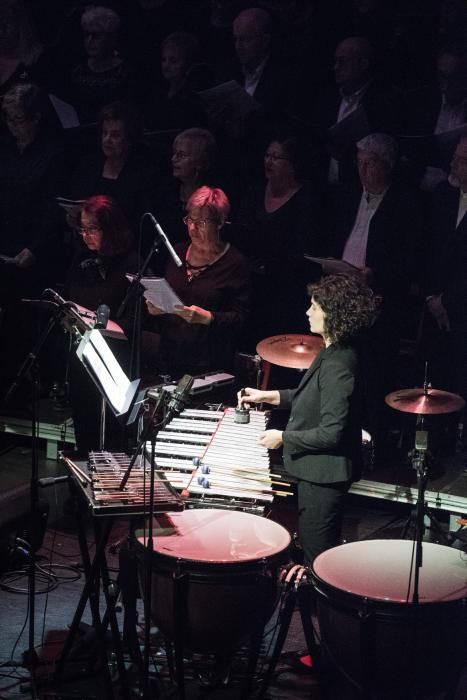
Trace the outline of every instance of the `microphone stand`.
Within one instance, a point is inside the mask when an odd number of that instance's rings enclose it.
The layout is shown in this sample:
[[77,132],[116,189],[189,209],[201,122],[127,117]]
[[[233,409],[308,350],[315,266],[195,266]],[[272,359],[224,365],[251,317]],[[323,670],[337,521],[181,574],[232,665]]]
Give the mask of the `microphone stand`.
[[152,575],[154,544],[153,522],[155,498],[155,474],[157,467],[155,457],[155,449],[156,437],[159,430],[164,428],[174,415],[181,411],[188,397],[189,392],[193,384],[193,376],[185,375],[180,381],[174,395],[168,395],[168,406],[161,421],[154,425],[154,420],[167,395],[162,387],[159,396],[148,420],[142,431],[138,445],[119,486],[119,490],[123,490],[128,480],[134,464],[140,451],[144,452],[144,447],[150,434],[151,444],[150,471],[150,486],[148,510],[149,514],[148,529],[145,545],[145,573],[144,596],[145,636],[143,663],[143,680],[142,687],[144,700],[150,700],[149,685],[150,630],[151,618]]
[[148,510],[149,514],[147,535],[145,547],[144,615],[145,623],[144,648],[142,678],[142,696],[144,700],[150,700],[149,675],[150,645],[150,633],[152,609],[151,597],[152,593],[152,577],[154,542],[153,520],[155,496],[155,474],[157,467],[155,459],[155,445],[157,433],[165,427],[176,411],[176,407],[168,410],[161,421],[154,425],[154,421],[167,396],[162,388],[160,394],[142,431],[138,445],[119,486],[119,490],[123,490],[129,478],[132,469],[140,452],[144,454],[144,447],[150,435],[151,445],[150,472],[150,486]]
[[[116,318],[118,321],[122,317],[127,307],[130,302],[140,290],[140,282],[145,273],[154,254],[159,254],[160,238],[156,236],[148,253],[136,275],[134,275],[128,287],[125,295],[117,311]],[[137,377],[141,376],[140,368],[141,360],[141,354],[140,350],[141,340],[141,296],[136,304],[134,330],[132,349],[132,356],[130,365],[131,369],[131,376]],[[147,215],[143,214],[140,225],[141,226],[143,218]]]
[[[7,404],[21,383],[26,374],[30,371],[33,377],[32,390],[32,401],[31,434],[32,445],[30,491],[30,524],[32,533],[36,525],[36,516],[38,501],[38,484],[39,480],[38,455],[37,405],[38,397],[38,369],[37,358],[49,335],[59,320],[60,316],[64,311],[64,307],[57,306],[56,310],[41,333],[35,344],[24,360],[13,382],[4,397],[4,403]],[[31,673],[31,691],[33,700],[38,698],[34,672],[38,659],[35,649],[35,594],[36,590],[34,554],[31,550],[28,572],[28,607],[29,615],[28,648],[23,654],[24,663]]]

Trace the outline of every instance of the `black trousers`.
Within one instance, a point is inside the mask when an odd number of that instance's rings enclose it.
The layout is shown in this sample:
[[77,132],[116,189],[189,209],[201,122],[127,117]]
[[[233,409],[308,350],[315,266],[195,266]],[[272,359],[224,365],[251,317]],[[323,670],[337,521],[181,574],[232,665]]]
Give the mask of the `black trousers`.
[[299,515],[298,520],[299,540],[304,552],[305,564],[312,564],[314,559],[322,552],[339,544],[341,533],[343,512],[346,495],[350,486],[350,482],[341,482],[326,484],[304,481],[298,481],[298,503]]

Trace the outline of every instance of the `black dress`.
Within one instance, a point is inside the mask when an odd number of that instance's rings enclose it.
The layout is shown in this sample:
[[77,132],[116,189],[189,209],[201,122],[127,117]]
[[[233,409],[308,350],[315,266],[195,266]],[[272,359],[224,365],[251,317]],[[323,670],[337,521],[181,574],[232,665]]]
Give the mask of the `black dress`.
[[142,147],[135,147],[130,153],[118,177],[114,179],[107,178],[102,175],[105,162],[105,157],[100,151],[84,157],[79,162],[72,176],[68,195],[73,199],[83,199],[100,194],[112,197],[120,206],[124,212],[133,230],[137,232],[142,214],[153,209],[154,192],[157,191],[160,177],[159,170],[149,152]]
[[264,205],[264,186],[253,189],[242,203],[238,219],[238,239],[234,239],[238,247],[254,262],[254,289],[248,335],[252,350],[262,338],[282,333],[300,333],[308,330],[305,314],[308,305],[307,282],[311,281],[311,268],[304,258],[304,252],[314,252],[318,235],[317,208],[313,188],[310,183],[305,183],[286,203],[273,212],[266,212]]
[[195,375],[217,370],[227,371],[232,368],[234,353],[239,341],[245,320],[249,311],[250,301],[250,266],[245,257],[237,250],[230,245],[223,256],[190,280],[187,274],[186,255],[189,243],[178,244],[176,249],[184,265],[179,268],[171,261],[167,264],[166,278],[185,306],[196,305],[209,311],[214,315],[211,325],[189,324],[175,314],[166,314],[153,318],[153,329],[160,334],[159,359],[159,370],[161,374],[169,374],[175,379],[186,373]]
[[[122,326],[128,338],[132,338],[132,323],[135,311],[135,301],[128,306],[122,318],[116,319],[117,311],[124,297],[129,284],[124,274],[137,272],[139,268],[139,258],[133,250],[114,256],[97,255],[87,249],[78,254],[73,262],[68,275],[66,294],[67,298],[93,311],[101,304],[107,304],[110,309],[110,319],[115,320]],[[77,449],[84,453],[99,448],[99,437],[101,402],[101,397],[91,378],[77,357],[73,350],[70,355],[70,394]],[[121,428],[108,409],[107,414],[107,422],[106,449],[122,449],[124,438]],[[128,375],[130,354],[129,342],[119,339],[112,339],[107,337],[106,340],[123,369]]]

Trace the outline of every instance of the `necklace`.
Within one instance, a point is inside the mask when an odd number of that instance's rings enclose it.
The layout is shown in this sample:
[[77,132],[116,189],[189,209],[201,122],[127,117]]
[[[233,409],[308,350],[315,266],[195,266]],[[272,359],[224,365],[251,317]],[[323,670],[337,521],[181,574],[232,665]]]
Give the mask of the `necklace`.
[[187,278],[189,282],[200,275],[219,260],[227,252],[230,247],[230,243],[226,243],[222,251],[209,262],[201,265],[196,265],[192,264],[189,260],[189,256],[191,249],[191,243],[187,250],[185,258],[185,263]]

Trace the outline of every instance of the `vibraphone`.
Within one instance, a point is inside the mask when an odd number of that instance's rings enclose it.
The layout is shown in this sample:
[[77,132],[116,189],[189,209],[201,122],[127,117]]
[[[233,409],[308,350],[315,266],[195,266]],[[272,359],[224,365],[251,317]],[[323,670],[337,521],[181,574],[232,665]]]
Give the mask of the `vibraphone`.
[[[150,477],[150,462],[142,455],[138,456],[124,489],[120,490],[120,484],[130,462],[130,457],[125,453],[104,452],[90,452],[87,461],[83,460],[74,461],[63,454],[63,459],[74,481],[87,502],[93,516],[111,516],[136,515],[146,513],[149,505]],[[168,481],[164,481],[156,472],[154,488],[154,512],[183,511],[184,505],[181,497]]]
[[[275,495],[291,495],[286,489],[290,484],[282,481],[281,474],[271,474],[268,450],[258,443],[258,435],[267,428],[268,413],[251,410],[249,424],[235,423],[235,409],[229,407],[224,411],[214,411],[198,409],[186,409],[157,434],[155,449],[155,459],[157,467],[174,488],[183,493],[189,507],[228,508],[262,514],[267,504],[271,504]],[[151,446],[150,441],[146,445],[147,456],[150,456]]]

